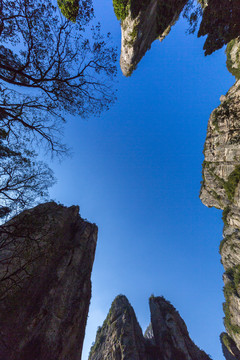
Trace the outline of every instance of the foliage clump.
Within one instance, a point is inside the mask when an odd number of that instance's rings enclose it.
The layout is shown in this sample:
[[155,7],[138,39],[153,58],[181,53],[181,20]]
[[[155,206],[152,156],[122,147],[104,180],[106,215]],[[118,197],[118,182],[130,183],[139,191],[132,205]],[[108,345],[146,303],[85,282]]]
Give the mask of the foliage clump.
[[143,10],[147,7],[150,2],[150,0],[113,0],[113,5],[115,14],[118,20],[119,20],[123,21],[127,16],[129,12],[130,10],[132,18],[136,18],[141,10]]
[[119,20],[123,21],[127,16],[129,11],[130,5],[131,0],[113,0],[113,5],[115,14],[118,20]]
[[58,0],[58,5],[63,15],[69,20],[75,23],[78,14],[79,8],[79,1],[77,0]]
[[58,5],[62,13],[66,18],[74,23],[75,23],[77,18],[78,14],[82,17],[82,9],[84,8],[85,15],[87,18],[91,18],[93,16],[93,12],[92,1],[87,0],[83,1],[81,1],[81,8],[79,4],[80,0],[57,0]]

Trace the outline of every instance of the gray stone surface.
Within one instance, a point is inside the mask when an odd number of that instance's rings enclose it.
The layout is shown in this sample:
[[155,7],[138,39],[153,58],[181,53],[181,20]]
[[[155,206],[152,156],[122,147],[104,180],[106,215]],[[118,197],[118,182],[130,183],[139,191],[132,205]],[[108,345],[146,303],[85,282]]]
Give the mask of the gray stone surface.
[[220,251],[222,259],[222,263],[226,272],[223,277],[225,285],[225,293],[226,301],[224,306],[225,312],[225,324],[226,330],[230,338],[234,340],[238,349],[240,349],[240,295],[239,288],[240,254],[240,152],[240,81],[236,81],[226,95],[220,97],[221,103],[218,108],[213,111],[209,120],[206,140],[204,148],[203,179],[200,197],[203,203],[209,207],[213,206],[223,210],[224,227],[223,236],[224,238],[220,247]]
[[162,0],[146,0],[142,2],[142,6],[136,15],[130,8],[128,16],[121,22],[121,51],[120,64],[122,71],[125,76],[130,76],[137,65],[145,54],[151,47],[152,42],[158,38],[161,42],[165,38],[178,18],[187,0],[171,0],[167,2]]
[[91,274],[97,238],[97,226],[80,218],[78,205],[67,208],[53,202],[40,205],[30,210],[25,211],[0,228],[0,245],[1,249],[0,270],[0,360],[80,360],[82,347],[91,294]]
[[133,309],[125,296],[119,295],[113,302],[107,317],[102,326],[97,333],[95,343],[92,348],[89,356],[89,360],[181,360],[210,360],[209,356],[197,347],[190,338],[185,324],[178,313],[171,304],[162,297],[150,297],[151,322],[143,338],[142,332]]

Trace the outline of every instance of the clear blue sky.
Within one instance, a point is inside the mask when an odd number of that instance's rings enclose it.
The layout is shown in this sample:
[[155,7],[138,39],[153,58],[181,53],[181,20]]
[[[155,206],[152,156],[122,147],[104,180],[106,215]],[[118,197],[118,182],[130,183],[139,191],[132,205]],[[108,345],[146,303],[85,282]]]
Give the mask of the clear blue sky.
[[[98,244],[92,277],[93,291],[83,356],[83,360],[87,360],[89,349],[95,337],[97,327],[103,323],[115,295],[126,294],[134,309],[144,331],[150,320],[148,299],[151,294],[162,295],[176,307],[186,323],[192,339],[216,360],[223,359],[219,338],[220,333],[223,329],[222,295],[222,267],[218,250],[222,230],[221,211],[206,208],[199,199],[201,175],[202,152],[209,115],[219,103],[220,95],[225,94],[235,80],[226,70],[224,49],[206,58],[202,50],[204,39],[185,35],[187,25],[181,18],[163,42],[156,41],[130,79],[122,76],[120,69],[117,77],[118,99],[114,106],[99,118],[91,118],[87,121],[76,119],[69,121],[65,135],[66,143],[72,147],[73,156],[60,164],[54,163],[53,167],[59,183],[51,190],[51,197],[66,205],[79,204],[81,216],[99,226]],[[97,20],[101,22],[105,31],[111,31],[114,43],[120,48],[120,25],[114,16],[111,0],[103,0],[94,2]]]

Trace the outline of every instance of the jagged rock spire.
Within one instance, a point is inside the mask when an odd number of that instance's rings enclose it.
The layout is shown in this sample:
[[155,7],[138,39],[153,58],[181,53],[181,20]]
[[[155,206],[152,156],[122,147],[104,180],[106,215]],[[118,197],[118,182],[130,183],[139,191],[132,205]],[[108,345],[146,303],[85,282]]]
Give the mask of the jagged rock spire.
[[181,317],[171,304],[162,297],[156,297],[152,296],[150,299],[151,322],[143,337],[140,327],[133,309],[125,296],[119,295],[113,302],[103,326],[98,329],[95,342],[90,351],[89,360],[185,360],[210,360],[210,357],[196,346],[190,338],[185,324]]

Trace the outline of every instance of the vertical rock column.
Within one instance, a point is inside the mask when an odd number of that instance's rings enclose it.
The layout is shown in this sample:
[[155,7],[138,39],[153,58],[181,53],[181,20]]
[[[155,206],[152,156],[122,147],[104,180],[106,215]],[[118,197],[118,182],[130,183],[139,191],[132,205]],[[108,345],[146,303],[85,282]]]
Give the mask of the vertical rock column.
[[181,360],[191,360],[195,359],[200,360],[210,360],[210,357],[203,351],[198,348],[191,339],[190,337],[185,323],[174,307],[166,300],[162,297],[155,297],[151,296],[149,301],[151,316],[151,321],[155,343],[158,349],[159,359],[166,360],[174,359]]
[[[118,14],[121,19],[121,51],[120,64],[122,71],[125,76],[130,76],[137,65],[145,54],[150,48],[153,41],[159,38],[162,41],[167,35],[170,32],[171,28],[177,20],[187,0],[171,0],[167,1],[163,0],[145,0],[141,1],[137,0],[133,0],[129,1],[125,1],[125,10],[122,15]],[[121,3],[121,0],[114,0],[115,3]]]
[[95,342],[90,351],[89,360],[102,360],[106,359],[111,360],[141,360],[145,359],[145,353],[144,338],[142,334],[142,331],[139,325],[134,311],[126,297],[122,295],[118,295],[115,299],[112,304],[106,319],[101,327],[99,327],[97,332]]
[[79,206],[74,206],[67,208],[52,202],[40,205],[30,210],[25,211],[4,225],[0,229],[0,332],[0,360],[80,360],[87,317],[91,295],[91,274],[97,239],[97,226],[80,218],[79,213]]
[[[203,177],[202,186],[200,194],[200,198],[205,205],[209,207],[215,207],[223,210],[223,220],[224,224],[223,237],[219,251],[221,255],[221,260],[225,270],[223,278],[225,284],[224,288],[225,302],[223,306],[225,315],[224,322],[227,333],[221,336],[222,342],[232,355],[239,359],[240,341],[240,81],[238,80],[232,87],[225,96],[221,96],[221,104],[212,113],[209,120],[206,140],[204,148]],[[234,71],[239,67],[238,48],[235,40],[227,50],[228,61],[227,63],[229,70]]]

